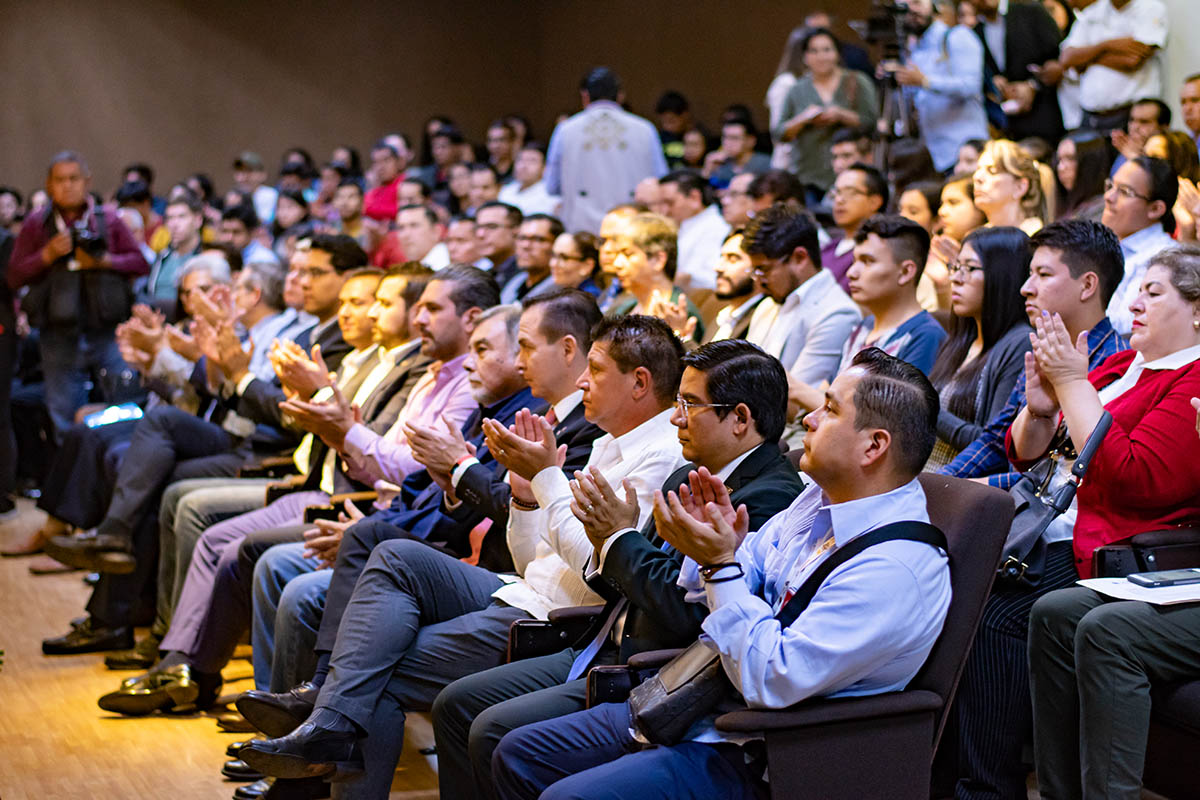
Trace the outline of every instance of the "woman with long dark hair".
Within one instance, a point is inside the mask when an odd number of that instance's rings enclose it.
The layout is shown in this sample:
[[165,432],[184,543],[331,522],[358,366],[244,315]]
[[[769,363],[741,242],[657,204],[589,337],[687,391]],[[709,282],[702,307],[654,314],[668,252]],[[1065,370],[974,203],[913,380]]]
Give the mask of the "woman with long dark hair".
[[1057,181],[1058,209],[1057,220],[1070,219],[1086,219],[1099,222],[1104,206],[1104,182],[1109,173],[1111,164],[1107,144],[1098,133],[1088,130],[1076,130],[1067,133],[1058,145],[1054,166]]
[[950,335],[942,344],[929,377],[942,398],[938,424],[938,438],[926,468],[933,471],[949,462],[979,434],[988,420],[1001,410],[1024,367],[1024,353],[1030,349],[1029,327],[1020,290],[1028,275],[1031,253],[1029,237],[1017,227],[980,228],[966,236],[957,259],[951,266],[951,302]]

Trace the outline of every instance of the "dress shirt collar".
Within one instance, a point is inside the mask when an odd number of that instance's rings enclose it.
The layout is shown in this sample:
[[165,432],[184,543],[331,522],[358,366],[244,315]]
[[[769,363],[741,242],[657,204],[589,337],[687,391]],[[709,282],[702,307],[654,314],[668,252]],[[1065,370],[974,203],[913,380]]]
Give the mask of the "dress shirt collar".
[[414,349],[420,345],[420,339],[413,339],[391,348],[379,347],[379,358],[381,363],[387,363],[390,367],[394,367],[398,363],[404,358],[411,354]]
[[1178,369],[1200,359],[1200,344],[1182,349],[1152,361],[1145,361],[1143,356],[1139,351],[1135,356],[1131,364],[1130,370],[1136,366],[1142,369],[1163,370],[1173,370]]
[[309,342],[311,346],[316,343],[321,336],[332,326],[337,324],[337,317],[336,314],[324,322],[317,321],[312,330]]
[[716,477],[724,483],[728,483],[730,477],[740,464],[754,452],[762,444],[752,447],[736,457],[718,471]]
[[817,299],[827,291],[834,280],[832,273],[823,268],[794,290],[785,300],[781,311],[785,311],[792,307],[808,301],[810,298]]
[[724,219],[720,214],[715,204],[710,204],[696,214],[682,221],[678,227],[678,236],[682,237],[691,233],[694,228],[701,228],[708,224],[713,224],[715,220],[724,223]]
[[338,370],[339,375],[349,376],[355,373],[378,351],[378,344],[373,344],[365,348],[361,349],[357,348],[346,354],[343,358]]
[[[1089,350],[1089,362],[1092,362],[1093,356],[1102,346],[1109,336],[1116,336],[1116,332],[1110,320],[1105,317],[1088,331],[1087,342]],[[1118,349],[1124,349],[1119,346]]]
[[716,317],[716,327],[728,326],[732,327],[746,315],[755,309],[763,296],[761,293],[756,293],[736,306],[728,305],[720,309]]
[[[633,429],[617,437],[607,434],[596,442],[593,447],[598,450],[602,449],[606,458],[613,462],[618,462],[641,451],[661,447],[666,437],[677,443],[674,426],[669,421],[675,409],[673,405],[646,420]],[[603,443],[603,448],[598,447]]]
[[464,366],[467,353],[463,354],[448,361],[437,361],[432,363],[429,368],[429,373],[435,381],[450,380],[460,375],[465,371]]
[[558,421],[561,424],[574,410],[582,401],[583,391],[580,389],[570,394],[553,404],[553,408]]
[[1164,247],[1163,238],[1168,239],[1173,245],[1174,241],[1167,233],[1160,222],[1154,222],[1142,229],[1120,240],[1121,249],[1127,258],[1137,257],[1152,247],[1156,253]]
[[856,243],[854,237],[848,235],[839,240],[838,240],[834,248],[834,255],[839,257],[844,255],[846,253],[852,251]]
[[821,505],[813,524],[812,539],[817,542],[831,527],[836,547],[842,547],[855,538],[882,525],[901,520],[929,521],[925,494],[917,478],[890,492],[841,503]]

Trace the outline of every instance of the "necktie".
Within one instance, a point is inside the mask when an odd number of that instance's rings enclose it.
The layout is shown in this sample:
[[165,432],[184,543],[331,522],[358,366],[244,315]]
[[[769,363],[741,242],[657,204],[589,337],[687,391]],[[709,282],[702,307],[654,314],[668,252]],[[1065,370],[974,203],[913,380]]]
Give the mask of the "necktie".
[[557,426],[558,420],[556,412],[552,405],[544,416],[549,425],[553,428]]

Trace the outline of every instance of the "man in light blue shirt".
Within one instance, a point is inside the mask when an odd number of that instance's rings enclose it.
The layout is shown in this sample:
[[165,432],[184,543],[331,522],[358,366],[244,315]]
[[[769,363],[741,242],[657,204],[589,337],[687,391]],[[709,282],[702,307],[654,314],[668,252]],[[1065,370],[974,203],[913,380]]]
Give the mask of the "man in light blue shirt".
[[[809,431],[801,468],[816,482],[757,532],[749,533],[746,507],[734,510],[720,482],[701,472],[688,496],[655,494],[655,520],[660,535],[687,556],[678,582],[692,600],[709,606],[701,640],[719,654],[724,672],[751,708],[783,708],[810,697],[876,694],[903,689],[920,670],[941,631],[951,596],[948,560],[943,550],[915,541],[893,540],[870,547],[834,569],[785,632],[774,618],[783,604],[832,553],[867,532],[898,521],[928,522],[925,494],[916,479],[936,438],[937,394],[919,370],[874,348],[863,351],[829,388],[825,405],[805,418]],[[493,757],[493,776],[499,798],[673,797],[677,796],[754,797],[759,776],[752,774],[734,741],[714,729],[711,716],[698,721],[678,745],[641,750],[635,738],[628,704],[607,703],[553,720],[516,729],[504,737]]]
[[623,110],[619,104],[622,93],[620,81],[616,74],[607,68],[600,66],[587,75],[581,88],[584,110],[572,116],[557,126],[549,142],[544,180],[547,192],[562,197],[561,218],[567,230],[596,232],[605,213],[618,204],[631,202],[637,183],[647,177],[662,177],[668,170],[658,133],[652,123]]
[[928,0],[912,0],[909,4],[912,21],[924,30],[911,52],[907,63],[894,69],[895,80],[910,92],[918,113],[922,137],[937,169],[944,172],[955,166],[958,148],[969,139],[988,139],[988,131],[982,93],[984,57],[982,41],[968,28],[960,25],[952,28],[940,20],[932,18],[932,3]]

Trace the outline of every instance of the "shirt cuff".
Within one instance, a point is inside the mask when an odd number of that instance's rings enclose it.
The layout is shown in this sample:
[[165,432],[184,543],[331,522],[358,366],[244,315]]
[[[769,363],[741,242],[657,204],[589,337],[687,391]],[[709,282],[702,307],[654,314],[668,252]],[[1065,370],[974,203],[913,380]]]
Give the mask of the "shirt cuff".
[[473,466],[480,463],[477,458],[472,457],[463,460],[455,467],[451,474],[451,484],[456,490],[464,474]]
[[535,498],[541,508],[547,508],[556,500],[563,497],[571,497],[569,482],[562,470],[556,466],[546,468],[535,475],[531,482],[531,488]]
[[343,448],[345,453],[353,455],[360,455],[365,452],[375,434],[363,424],[359,423],[355,423],[346,434],[344,439]]
[[236,393],[239,397],[243,395],[249,386],[257,377],[251,373],[249,373],[236,383]]
[[633,528],[628,528],[619,531],[606,539],[599,552],[596,572],[602,571],[604,566],[605,560],[611,548],[618,538],[632,532],[637,534],[637,530]]
[[[721,607],[742,601],[748,597],[754,597],[744,579],[739,579],[714,582],[705,580],[704,585],[710,611],[714,611]],[[728,569],[733,569],[733,566],[720,570],[715,577],[720,577]]]

